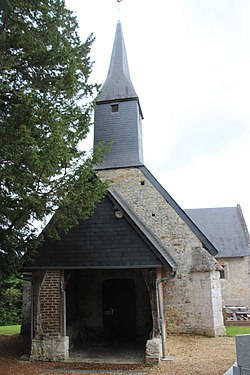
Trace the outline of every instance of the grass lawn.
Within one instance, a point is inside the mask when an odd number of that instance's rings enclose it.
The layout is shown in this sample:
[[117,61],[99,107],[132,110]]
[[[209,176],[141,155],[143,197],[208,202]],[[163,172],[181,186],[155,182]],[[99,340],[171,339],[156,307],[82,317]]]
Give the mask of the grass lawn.
[[20,325],[13,325],[11,326],[0,326],[0,335],[3,334],[19,334],[20,332]]
[[[234,336],[238,334],[250,334],[250,326],[232,326],[228,325],[227,327],[226,325],[226,332],[227,336]],[[19,334],[20,332],[20,325],[13,325],[11,326],[0,326],[0,335],[3,334]]]
[[250,334],[250,326],[232,326],[228,325],[227,327],[226,325],[226,332],[227,336],[234,336],[238,334]]

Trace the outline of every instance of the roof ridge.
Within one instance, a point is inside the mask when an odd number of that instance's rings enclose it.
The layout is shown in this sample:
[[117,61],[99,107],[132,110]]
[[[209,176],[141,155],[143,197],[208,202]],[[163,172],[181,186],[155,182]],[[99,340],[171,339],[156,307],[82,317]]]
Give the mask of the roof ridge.
[[216,256],[218,253],[218,251],[213,244],[207,237],[194,222],[188,215],[177,203],[161,184],[159,182],[151,173],[145,166],[140,166],[139,168],[142,172],[151,182],[154,186],[159,192],[175,211],[183,220],[188,226],[193,233],[197,236],[202,243],[205,248],[211,255]]

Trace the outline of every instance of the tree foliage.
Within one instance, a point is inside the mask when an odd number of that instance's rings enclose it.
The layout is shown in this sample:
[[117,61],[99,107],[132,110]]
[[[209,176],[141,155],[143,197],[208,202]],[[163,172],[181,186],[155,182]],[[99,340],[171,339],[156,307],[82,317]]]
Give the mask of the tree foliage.
[[92,68],[92,63],[89,55],[93,39],[91,34],[83,44],[79,38],[77,20],[71,11],[66,8],[63,0],[2,0],[0,27],[0,196],[1,203],[0,220],[0,273],[15,271],[30,254],[37,242],[37,231],[33,222],[40,222],[53,215],[52,219],[45,232],[56,237],[61,229],[66,231],[77,222],[78,218],[85,218],[90,215],[96,203],[103,195],[106,188],[94,174],[93,165],[99,163],[102,152],[97,150],[89,156],[78,146],[88,133],[94,104],[93,98],[97,93],[98,85],[89,83],[89,78]]
[[20,324],[21,323],[22,309],[22,291],[23,283],[21,279],[16,278],[12,276],[4,280],[0,280],[0,326]]

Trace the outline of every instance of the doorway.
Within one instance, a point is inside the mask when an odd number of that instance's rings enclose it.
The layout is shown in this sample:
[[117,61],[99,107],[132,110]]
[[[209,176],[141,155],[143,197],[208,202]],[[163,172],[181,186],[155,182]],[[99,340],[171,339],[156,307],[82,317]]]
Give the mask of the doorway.
[[104,337],[110,339],[130,339],[136,337],[136,307],[135,284],[134,280],[130,279],[109,279],[102,282],[102,303],[103,325]]

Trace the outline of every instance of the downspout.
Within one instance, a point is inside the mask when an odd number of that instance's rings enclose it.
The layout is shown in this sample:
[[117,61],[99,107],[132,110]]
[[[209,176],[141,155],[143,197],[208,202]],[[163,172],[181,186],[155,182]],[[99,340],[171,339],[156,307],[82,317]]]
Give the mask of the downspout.
[[158,280],[157,280],[156,284],[157,288],[158,304],[158,310],[160,322],[161,344],[162,342],[162,360],[167,360],[166,351],[166,338],[164,321],[163,312],[163,306],[161,293],[160,288],[160,284],[161,284],[168,281],[176,276],[176,271],[175,271],[168,277],[164,277]]

